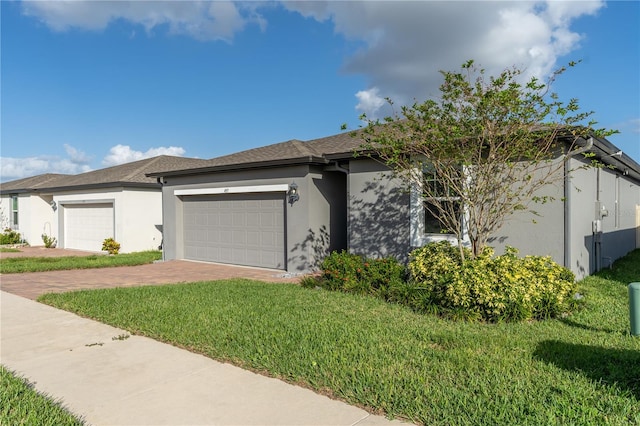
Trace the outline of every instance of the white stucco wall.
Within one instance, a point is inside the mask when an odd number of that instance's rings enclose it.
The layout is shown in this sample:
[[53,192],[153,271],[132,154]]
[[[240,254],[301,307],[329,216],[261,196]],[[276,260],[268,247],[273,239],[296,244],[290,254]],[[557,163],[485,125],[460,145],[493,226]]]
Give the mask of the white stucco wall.
[[160,230],[162,225],[162,194],[160,189],[152,191],[144,190],[127,189],[122,192],[115,211],[116,234],[120,239],[116,241],[121,242],[121,252],[132,252],[158,249],[162,241],[162,234]]
[[57,238],[60,243],[59,247],[64,247],[64,238],[59,238],[62,233],[64,208],[65,203],[78,203],[113,202],[115,219],[114,226],[114,239],[121,244],[120,253],[126,253],[147,250],[156,250],[161,243],[162,237],[161,231],[157,228],[162,224],[162,198],[160,189],[148,189],[111,188],[103,190],[79,191],[57,193],[52,197],[58,206],[53,223],[57,231]]
[[0,227],[3,230],[8,227],[9,227],[10,223],[11,203],[11,197],[8,195],[2,195],[0,198]]
[[[20,233],[23,239],[33,246],[40,246],[44,245],[41,236],[45,232],[49,235],[56,236],[57,230],[55,226],[55,215],[49,204],[49,201],[37,195],[23,193],[18,195],[18,225],[12,227]],[[11,223],[12,210],[11,195],[3,195],[1,198],[2,220],[1,227],[4,228],[10,227]]]

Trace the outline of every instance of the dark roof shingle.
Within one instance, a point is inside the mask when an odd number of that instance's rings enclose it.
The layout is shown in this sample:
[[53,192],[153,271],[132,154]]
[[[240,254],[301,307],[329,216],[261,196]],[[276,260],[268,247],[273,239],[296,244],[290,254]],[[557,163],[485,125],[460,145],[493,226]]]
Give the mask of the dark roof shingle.
[[166,170],[162,170],[149,174],[153,176],[162,176],[212,172],[227,169],[232,166],[243,168],[291,164],[297,160],[301,162],[326,164],[328,161],[326,156],[342,156],[349,157],[364,143],[360,138],[352,136],[353,132],[346,132],[341,134],[309,141],[292,140],[251,149],[207,160],[203,165],[196,168]]
[[161,170],[174,170],[201,167],[207,160],[162,155],[155,157],[74,175],[63,175],[47,174],[8,182],[1,185],[0,189],[2,193],[20,190],[62,190],[72,188],[83,188],[113,186],[137,186],[144,187],[157,185],[156,178],[147,176],[148,173]]
[[0,190],[4,193],[10,191],[14,191],[30,189],[38,185],[44,184],[58,180],[58,179],[70,176],[71,175],[61,174],[48,173],[6,182],[0,184]]

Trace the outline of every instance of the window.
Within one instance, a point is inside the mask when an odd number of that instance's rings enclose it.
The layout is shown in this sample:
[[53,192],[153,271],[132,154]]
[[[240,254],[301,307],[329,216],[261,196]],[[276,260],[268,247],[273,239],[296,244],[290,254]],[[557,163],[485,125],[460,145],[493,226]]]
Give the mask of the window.
[[16,195],[12,195],[11,198],[11,227],[13,228],[17,228],[18,226],[18,196]]
[[455,234],[455,231],[449,227],[440,215],[444,211],[448,217],[460,220],[462,212],[461,209],[460,197],[456,196],[454,188],[432,170],[427,169],[423,173],[423,194],[424,216],[424,234]]
[[[415,247],[420,247],[431,242],[446,240],[452,243],[456,241],[456,234],[444,224],[439,210],[443,209],[453,217],[461,219],[463,245],[469,244],[465,218],[464,207],[456,190],[457,185],[455,181],[449,184],[430,167],[421,167],[414,170],[422,175],[420,182],[412,186],[411,193],[410,215],[411,219],[410,225],[411,245]],[[459,170],[459,183],[463,185],[463,169]]]

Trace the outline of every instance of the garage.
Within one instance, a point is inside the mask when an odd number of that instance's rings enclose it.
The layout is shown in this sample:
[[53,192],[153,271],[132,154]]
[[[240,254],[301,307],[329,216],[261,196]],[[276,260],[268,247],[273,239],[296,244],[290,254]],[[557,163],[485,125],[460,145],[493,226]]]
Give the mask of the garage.
[[101,252],[102,243],[105,238],[114,238],[114,212],[113,203],[82,203],[80,204],[64,204],[64,223],[63,227],[64,231],[64,248]]
[[183,197],[183,228],[184,259],[280,269],[286,269],[285,254],[285,192],[264,193],[219,194],[211,195],[191,195]]

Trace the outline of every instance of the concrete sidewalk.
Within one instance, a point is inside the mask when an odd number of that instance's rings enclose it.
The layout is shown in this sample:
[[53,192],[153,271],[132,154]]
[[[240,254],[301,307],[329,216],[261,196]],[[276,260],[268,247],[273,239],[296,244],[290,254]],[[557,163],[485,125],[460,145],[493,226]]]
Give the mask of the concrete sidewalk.
[[363,410],[272,378],[266,377],[143,337],[133,336],[123,340],[113,339],[129,333],[121,330],[2,291],[0,295],[0,330],[1,334],[0,361],[4,366],[35,383],[36,389],[61,400],[68,409],[92,425],[371,425],[404,424],[372,415]]

